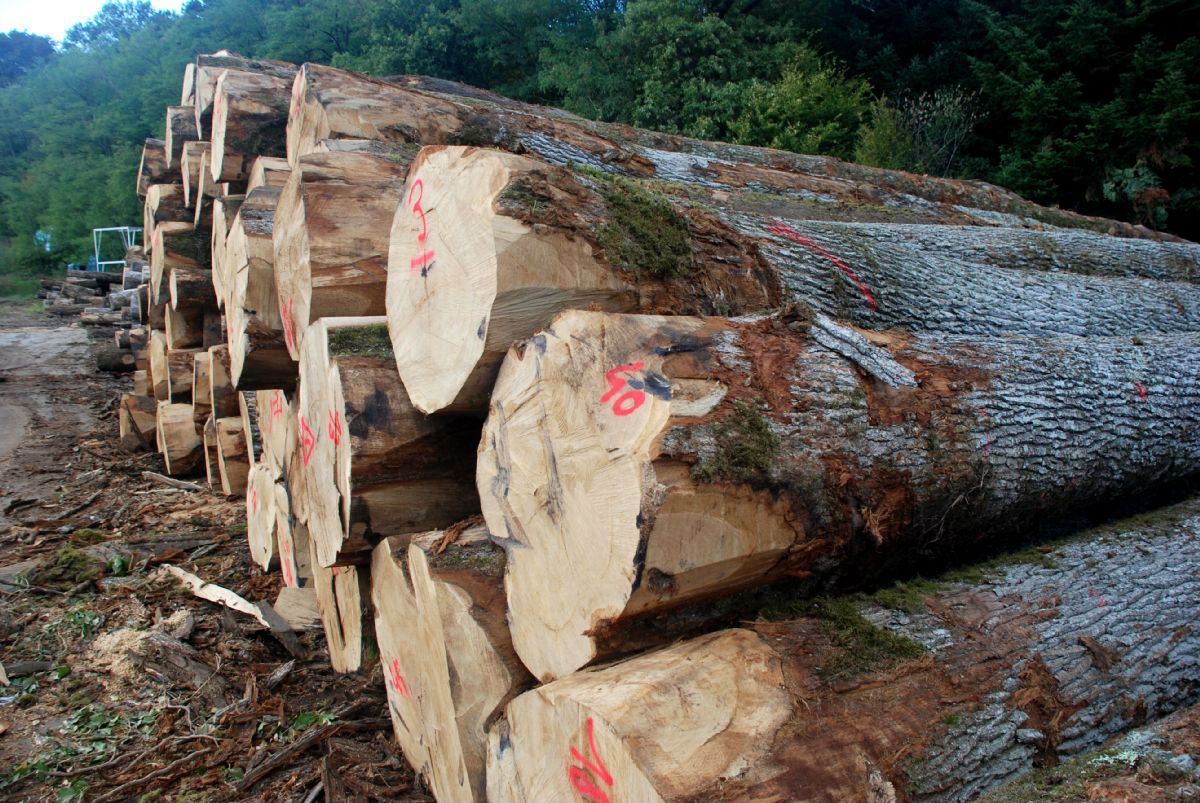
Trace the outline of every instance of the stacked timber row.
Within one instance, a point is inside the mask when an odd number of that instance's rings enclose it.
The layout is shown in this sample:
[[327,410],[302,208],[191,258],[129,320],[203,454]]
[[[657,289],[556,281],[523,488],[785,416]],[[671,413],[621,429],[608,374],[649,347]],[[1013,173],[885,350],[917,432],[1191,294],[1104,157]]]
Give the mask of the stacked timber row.
[[1089,747],[1135,721],[1192,702],[1200,689],[1200,635],[1192,635],[1197,502],[1041,547],[1036,566],[1017,562],[943,582],[840,597],[1076,528],[1100,511],[1151,498],[1200,477],[1200,247],[1133,226],[1043,208],[993,186],[870,169],[821,157],[702,142],[598,123],[433,78],[374,79],[319,65],[258,61],[224,52],[196,57],[159,140],[146,140],[138,176],[148,253],[130,257],[126,288],[141,293],[144,328],[128,331],[135,387],[120,403],[124,442],[162,452],[166,471],[245,498],[249,555],[289,593],[314,597],[334,669],[353,673],[377,653],[398,744],[437,800],[912,799],[960,800]]

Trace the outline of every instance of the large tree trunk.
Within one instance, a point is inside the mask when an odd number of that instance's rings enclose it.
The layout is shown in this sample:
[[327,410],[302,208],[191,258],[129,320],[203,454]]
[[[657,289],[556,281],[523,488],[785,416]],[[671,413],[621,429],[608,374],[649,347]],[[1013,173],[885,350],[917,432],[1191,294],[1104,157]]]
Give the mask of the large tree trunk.
[[[155,231],[151,239],[152,247],[150,259],[150,284],[152,299],[162,300],[165,295],[170,301],[170,273],[177,268],[183,269],[193,274],[200,271],[207,273],[211,271],[211,254],[209,238],[205,233],[190,229],[186,231],[172,233],[161,228]],[[206,296],[202,292],[201,299]]]
[[244,496],[246,488],[247,477],[252,460],[249,454],[248,443],[241,416],[216,419],[218,461],[220,481],[222,493],[227,496]]
[[136,394],[122,394],[118,410],[120,446],[129,451],[155,451],[157,440],[157,404],[155,399]]
[[478,482],[490,532],[508,536],[507,589],[514,642],[526,665],[542,680],[562,677],[603,653],[621,649],[622,624],[630,618],[738,590],[780,575],[807,576],[814,586],[850,585],[906,565],[927,565],[992,540],[1200,472],[1200,335],[1132,338],[969,339],[859,332],[829,321],[733,320],[565,312],[545,331],[513,347],[497,382],[480,449]]
[[191,476],[201,468],[204,448],[200,430],[195,421],[191,405],[183,403],[159,402],[157,414],[157,437],[159,449],[164,459],[166,474],[173,476]]
[[393,220],[389,259],[388,316],[401,376],[417,407],[423,411],[483,412],[505,350],[514,339],[531,335],[562,308],[590,308],[700,314],[717,312],[742,314],[779,306],[777,279],[754,249],[745,247],[744,239],[708,214],[672,208],[669,203],[623,183],[602,187],[569,171],[503,152],[457,147],[424,148],[413,166],[404,199]]
[[224,308],[225,300],[229,292],[228,272],[225,255],[227,238],[242,204],[245,199],[245,195],[231,195],[214,198],[212,213],[211,245],[212,263],[212,278],[218,306]]
[[204,312],[202,307],[191,305],[187,305],[176,308],[168,305],[165,311],[165,330],[168,348],[175,350],[187,349],[201,346],[204,338]]
[[212,414],[219,418],[227,417],[239,414],[238,394],[233,385],[230,375],[230,364],[229,351],[227,345],[214,345],[207,350],[210,356],[209,367],[210,384],[209,391]]
[[369,606],[368,567],[345,566],[328,568],[323,567],[316,558],[310,538],[310,566],[331,664],[335,672],[343,673],[356,672],[361,667],[364,632],[371,638],[371,616]]
[[503,551],[492,543],[484,527],[472,527],[454,535],[436,531],[412,537],[389,537],[374,549],[371,571],[375,628],[395,735],[411,764],[437,800],[478,801],[486,800],[484,777],[486,729],[505,703],[533,681],[514,653],[504,615]]
[[222,74],[228,71],[263,74],[291,81],[297,72],[296,65],[281,61],[250,59],[233,54],[228,51],[221,51],[215,54],[201,54],[196,57],[193,75],[194,87],[193,94],[197,127],[201,138],[211,140],[213,133],[211,123],[218,80]]
[[291,171],[290,166],[286,158],[278,157],[260,156],[254,160],[248,172],[246,184],[246,192],[248,193],[259,187],[267,187],[281,189],[286,184]]
[[210,164],[210,175],[216,182],[245,181],[256,156],[286,156],[286,126],[292,81],[272,75],[227,71],[218,80],[213,104]]
[[320,317],[383,315],[386,284],[389,229],[403,190],[403,184],[410,158],[399,161],[358,153],[311,154],[298,160],[280,194],[274,226],[274,264],[279,307],[286,317],[287,343],[293,357],[299,357],[299,343],[308,324]]
[[297,414],[306,492],[309,535],[322,566],[360,562],[371,547],[383,537],[444,526],[478,512],[478,499],[469,480],[479,440],[478,420],[424,417],[411,405],[397,374],[384,318],[322,318],[310,326],[305,336]]
[[[1200,555],[1200,506],[1195,501],[1071,539],[1036,560],[1020,555],[996,568],[983,568],[981,581],[949,583],[924,601],[910,588],[879,595],[875,604],[850,598],[817,604],[826,619],[803,617],[804,606],[779,599],[786,621],[724,631],[603,668],[581,672],[517,697],[490,735],[488,777],[491,800],[662,800],[965,801],[1038,765],[1051,765],[1129,727],[1195,701],[1200,684],[1200,636],[1189,624],[1200,597],[1200,577],[1187,569]],[[899,597],[907,611],[886,607]]]
[[[204,196],[202,179],[203,165],[207,164],[205,158],[208,154],[211,147],[210,143],[205,141],[185,142],[181,159],[182,181],[185,205],[192,209],[200,204]],[[198,225],[198,221],[193,217],[193,222]]]
[[168,167],[171,171],[183,173],[182,166],[182,160],[185,143],[200,140],[195,122],[195,115],[194,108],[189,106],[167,106],[166,111],[166,117],[164,143],[164,150],[168,160]]
[[169,184],[178,182],[180,178],[178,170],[172,171],[169,167],[164,140],[148,138],[144,141],[143,149],[136,180],[137,195],[145,199],[152,184]]
[[298,368],[288,349],[284,323],[278,307],[272,238],[276,205],[281,193],[277,188],[261,187],[249,193],[241,206],[228,235],[222,258],[222,268],[228,293],[225,304],[229,336],[232,378],[239,390],[282,388],[289,390],[294,387]]
[[192,403],[197,422],[203,424],[212,414],[211,373],[212,355],[207,351],[199,351],[193,357],[193,379],[192,383],[193,393]]
[[196,348],[174,349],[168,348],[165,355],[167,386],[167,393],[170,401],[191,403],[193,391],[194,357],[204,349]]
[[1141,227],[1038,206],[1007,190],[980,182],[923,176],[856,165],[831,158],[696,140],[583,119],[563,111],[524,104],[450,82],[414,76],[386,82],[319,65],[304,64],[295,79],[288,129],[288,158],[293,164],[322,138],[363,138],[425,144],[457,144],[495,147],[531,154],[558,166],[581,165],[606,172],[700,186],[713,191],[786,193],[812,217],[861,218],[866,207],[877,219],[910,222],[1023,226],[1042,223],[1150,239],[1174,239]]
[[965,335],[1112,335],[1200,330],[1200,245],[1124,239],[1077,231],[1036,232],[1001,228],[829,223],[795,220],[754,213],[724,211],[722,217],[773,265],[793,298],[825,313],[874,329],[900,328]]
[[[184,204],[182,183],[153,184],[148,187],[144,206],[143,235],[146,243],[153,243],[155,235],[160,229],[166,233],[181,233],[191,230],[194,217]],[[150,257],[153,261],[153,250]]]

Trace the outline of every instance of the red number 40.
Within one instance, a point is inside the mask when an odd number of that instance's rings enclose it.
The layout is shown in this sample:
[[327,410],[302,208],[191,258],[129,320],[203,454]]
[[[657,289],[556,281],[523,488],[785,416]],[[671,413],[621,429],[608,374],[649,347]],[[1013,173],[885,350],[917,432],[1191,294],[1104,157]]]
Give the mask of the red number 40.
[[[639,371],[643,369],[643,361],[638,361],[631,364],[617,366],[606,372],[606,379],[609,384],[610,388],[600,399],[600,404],[605,404],[617,394],[629,381],[628,377],[617,375],[623,372]],[[637,386],[616,397],[612,407],[613,413],[618,416],[624,416],[629,415],[645,403],[647,394]]]

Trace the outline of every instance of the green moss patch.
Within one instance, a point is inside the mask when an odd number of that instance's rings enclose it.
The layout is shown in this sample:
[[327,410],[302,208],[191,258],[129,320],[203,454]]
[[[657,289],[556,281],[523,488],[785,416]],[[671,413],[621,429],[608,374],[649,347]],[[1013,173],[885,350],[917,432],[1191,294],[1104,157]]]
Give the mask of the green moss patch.
[[768,419],[750,403],[734,402],[734,412],[719,424],[715,434],[716,452],[711,462],[701,462],[694,467],[692,476],[701,481],[723,480],[741,482],[766,478],[780,450],[780,441],[778,435],[772,431]]
[[392,359],[394,355],[387,327],[384,323],[362,327],[353,327],[334,329],[328,332],[328,344],[330,355],[334,357],[376,357]]
[[645,273],[659,279],[687,276],[692,273],[692,262],[687,223],[665,196],[651,191],[630,180],[596,171],[579,169],[596,180],[608,212],[608,219],[596,232],[598,242],[614,265],[639,275]]
[[34,576],[36,582],[47,585],[52,584],[73,585],[95,579],[103,574],[104,566],[103,562],[71,546],[63,546],[54,554],[49,563],[38,570]]

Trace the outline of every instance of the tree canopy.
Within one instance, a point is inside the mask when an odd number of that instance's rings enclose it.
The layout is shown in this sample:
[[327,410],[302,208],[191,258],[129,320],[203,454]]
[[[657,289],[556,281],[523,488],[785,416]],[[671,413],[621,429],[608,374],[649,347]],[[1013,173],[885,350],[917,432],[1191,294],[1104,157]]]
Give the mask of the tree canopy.
[[1131,220],[1200,238],[1200,184],[1196,169],[1200,127],[1200,6],[1179,0],[649,0],[192,0],[177,14],[155,11],[147,2],[110,2],[91,20],[72,27],[61,43],[17,31],[0,35],[0,272],[27,272],[90,253],[90,228],[141,220],[133,185],[142,139],[161,135],[165,105],[177,102],[183,66],[197,54],[225,48],[250,56],[329,63],[378,75],[418,72],[454,79],[529,101],[562,106],[583,115],[671,132],[850,158],[888,167],[990,180],[1045,203]]

